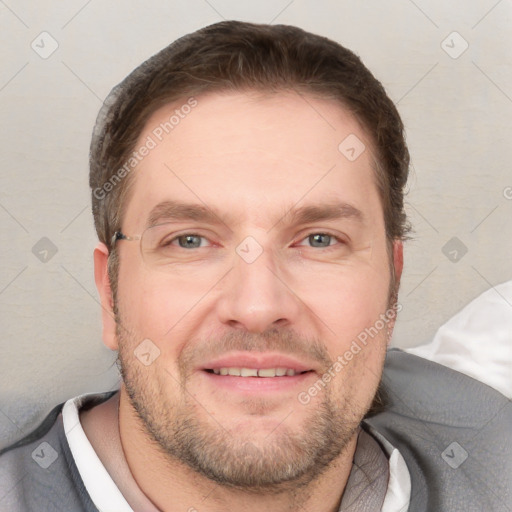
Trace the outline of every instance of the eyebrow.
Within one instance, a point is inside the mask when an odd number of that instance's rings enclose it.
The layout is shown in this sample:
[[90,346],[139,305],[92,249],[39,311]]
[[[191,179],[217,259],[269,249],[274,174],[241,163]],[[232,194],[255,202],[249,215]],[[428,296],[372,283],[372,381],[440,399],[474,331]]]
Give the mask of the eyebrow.
[[[305,224],[314,222],[332,220],[351,219],[363,224],[365,217],[361,210],[345,202],[333,202],[319,205],[309,205],[297,208],[291,207],[286,212],[270,229],[281,223],[293,225]],[[158,204],[152,209],[147,218],[146,227],[153,226],[162,222],[191,220],[211,224],[226,224],[219,214],[214,210],[203,205],[170,200],[166,200]],[[229,213],[223,216],[230,222],[239,217]]]
[[146,227],[151,227],[163,221],[174,221],[191,220],[204,222],[212,224],[217,224],[224,223],[220,217],[212,210],[203,205],[167,200],[158,204],[152,209],[147,218]]
[[365,217],[361,210],[348,203],[340,202],[328,203],[320,205],[310,205],[301,207],[296,209],[292,208],[288,211],[278,223],[282,222],[292,224],[304,224],[321,221],[347,219],[351,219],[363,223],[365,219]]

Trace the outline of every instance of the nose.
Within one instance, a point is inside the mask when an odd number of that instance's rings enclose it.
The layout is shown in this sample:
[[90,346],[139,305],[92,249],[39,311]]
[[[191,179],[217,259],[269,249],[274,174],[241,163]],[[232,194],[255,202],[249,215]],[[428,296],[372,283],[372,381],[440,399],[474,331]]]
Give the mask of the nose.
[[217,303],[219,319],[223,324],[233,328],[244,329],[257,334],[276,327],[284,327],[295,323],[299,317],[301,306],[300,301],[286,281],[291,281],[285,270],[276,262],[274,256],[270,250],[265,250],[252,262],[237,253],[234,257],[234,264],[233,268],[226,277],[222,291]]

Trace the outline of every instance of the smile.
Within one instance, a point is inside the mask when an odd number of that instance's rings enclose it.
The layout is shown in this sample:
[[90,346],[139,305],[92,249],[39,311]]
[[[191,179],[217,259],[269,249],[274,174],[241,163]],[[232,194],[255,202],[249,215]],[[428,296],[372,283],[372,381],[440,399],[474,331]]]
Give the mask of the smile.
[[293,369],[284,367],[270,368],[263,368],[259,369],[255,368],[225,367],[219,368],[207,369],[208,372],[217,375],[227,376],[226,375],[241,377],[260,377],[264,378],[281,377],[290,377],[307,372],[309,370],[303,371],[297,371]]

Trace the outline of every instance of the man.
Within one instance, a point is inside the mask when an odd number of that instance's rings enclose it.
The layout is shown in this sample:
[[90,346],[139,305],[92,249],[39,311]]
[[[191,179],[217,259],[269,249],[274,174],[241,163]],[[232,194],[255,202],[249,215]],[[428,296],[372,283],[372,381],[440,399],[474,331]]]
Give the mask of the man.
[[[0,504],[8,510],[211,511],[243,510],[366,511],[508,510],[507,482],[496,478],[511,465],[502,444],[512,414],[506,397],[466,376],[398,350],[387,351],[399,305],[397,299],[407,227],[402,201],[409,160],[399,114],[379,83],[352,52],[331,41],[293,27],[223,22],[185,36],[141,65],[110,93],[99,116],[92,140],[90,181],[95,225],[100,241],[94,253],[95,277],[102,305],[104,343],[118,352],[122,381],[120,391],[79,397],[55,408],[38,430],[3,453],[0,468],[14,489]],[[474,450],[464,469],[457,470],[445,457],[460,461],[460,448]],[[471,430],[464,445],[448,445]]]

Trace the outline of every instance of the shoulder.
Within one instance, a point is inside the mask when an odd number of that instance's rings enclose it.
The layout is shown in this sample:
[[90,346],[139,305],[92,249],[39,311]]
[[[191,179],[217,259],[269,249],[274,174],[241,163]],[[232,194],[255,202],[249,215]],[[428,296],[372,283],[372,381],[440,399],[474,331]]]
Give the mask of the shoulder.
[[[63,422],[62,411],[65,403],[56,406],[36,429],[22,439],[0,451],[0,511],[19,512],[34,512],[42,510],[50,510],[58,512],[80,511],[97,512],[84,486],[69,447]],[[114,393],[110,392],[92,396],[87,405],[92,406],[110,397]]]
[[479,506],[478,510],[501,510],[499,506],[511,499],[512,479],[512,404],[502,393],[478,380],[440,364],[397,349],[390,349],[387,354],[382,380],[385,405],[384,410],[365,421],[386,438],[404,456],[412,481],[412,493],[416,501],[430,504],[427,510],[463,510],[460,503],[464,501],[465,510],[476,510],[475,505]]
[[451,422],[464,424],[466,426],[477,425],[482,421],[488,420],[489,411],[496,411],[509,412],[508,408],[501,410],[510,402],[507,398],[495,389],[479,380],[462,373],[445,365],[396,348],[388,349],[383,374],[383,386],[388,394],[387,399],[394,409],[404,414],[407,410],[414,411],[413,417],[426,421],[446,424]]
[[65,436],[62,421],[61,411],[63,403],[54,408],[44,420],[41,425],[28,435],[14,444],[3,449],[0,453],[0,510],[11,510],[15,512],[24,510],[33,511],[49,498],[48,493],[54,493],[57,479],[62,481],[64,476],[63,465]]

